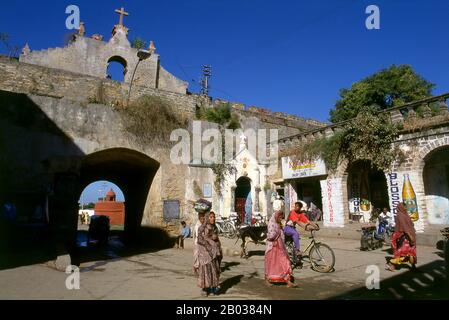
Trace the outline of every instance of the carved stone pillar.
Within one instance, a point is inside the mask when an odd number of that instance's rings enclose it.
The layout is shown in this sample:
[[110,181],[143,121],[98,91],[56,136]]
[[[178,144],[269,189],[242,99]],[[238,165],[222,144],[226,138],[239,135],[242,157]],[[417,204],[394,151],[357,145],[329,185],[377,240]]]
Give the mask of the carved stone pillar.
[[235,212],[235,194],[236,186],[235,184],[231,186],[231,201],[230,210],[231,212]]

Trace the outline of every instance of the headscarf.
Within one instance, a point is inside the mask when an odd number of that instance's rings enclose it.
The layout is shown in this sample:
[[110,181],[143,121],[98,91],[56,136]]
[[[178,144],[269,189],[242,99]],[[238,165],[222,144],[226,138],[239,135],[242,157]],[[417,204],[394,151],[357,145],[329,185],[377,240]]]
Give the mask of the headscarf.
[[221,249],[221,245],[218,236],[218,229],[215,224],[210,224],[208,219],[209,213],[206,219],[204,224],[199,227],[198,232],[197,244],[203,248],[202,251],[200,247],[200,254],[205,250],[211,259],[222,256]]
[[415,233],[414,225],[405,207],[402,203],[399,203],[396,208],[397,210],[397,214],[395,220],[396,224],[395,227],[395,231],[398,232],[404,232],[408,234],[414,238],[415,240],[416,236],[416,231]]
[[269,241],[275,241],[279,236],[281,232],[282,232],[281,227],[277,221],[278,219],[283,213],[282,211],[275,211],[275,212],[271,217],[268,224],[267,239]]

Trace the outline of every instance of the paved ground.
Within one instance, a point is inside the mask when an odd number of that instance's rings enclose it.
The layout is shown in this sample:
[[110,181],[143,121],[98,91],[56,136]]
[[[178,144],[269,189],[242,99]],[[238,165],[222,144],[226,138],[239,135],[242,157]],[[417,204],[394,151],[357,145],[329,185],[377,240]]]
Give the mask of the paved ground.
[[[264,283],[264,245],[249,245],[250,258],[242,260],[238,255],[238,245],[235,240],[223,239],[225,254],[222,265],[221,286],[223,290],[221,296],[206,299],[370,299],[374,298],[395,299],[449,298],[449,289],[445,283],[445,274],[444,263],[436,247],[418,246],[418,272],[413,272],[406,269],[393,272],[384,270],[386,250],[363,252],[358,249],[359,241],[348,239],[323,238],[322,240],[334,249],[336,257],[335,271],[328,274],[321,274],[312,270],[307,266],[301,270],[295,270],[295,277],[298,288],[287,288],[283,286],[267,287]],[[83,252],[80,267],[80,290],[67,290],[65,286],[67,275],[46,264],[36,264],[0,270],[0,299],[202,299],[196,286],[196,279],[191,269],[192,259],[192,240],[186,242],[186,249],[178,250],[173,248],[150,252],[130,253],[125,251],[118,242],[112,241],[112,246],[104,250]],[[367,290],[365,284],[367,276],[366,269],[369,264],[379,266],[381,283],[379,290]],[[308,243],[304,238],[303,243]]]

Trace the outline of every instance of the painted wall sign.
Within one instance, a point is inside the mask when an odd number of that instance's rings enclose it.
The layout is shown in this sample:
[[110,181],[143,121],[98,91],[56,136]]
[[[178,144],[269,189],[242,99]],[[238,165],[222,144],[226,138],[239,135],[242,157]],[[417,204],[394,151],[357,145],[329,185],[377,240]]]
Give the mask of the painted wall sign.
[[301,162],[292,160],[288,157],[282,157],[282,174],[284,179],[290,179],[306,177],[325,175],[327,174],[326,168],[323,160],[319,159],[315,161]]
[[298,200],[297,195],[297,193],[293,186],[289,183],[288,186],[288,206],[289,210],[287,214],[292,210],[294,209],[295,202],[299,201]]
[[401,201],[400,193],[400,189],[398,181],[398,175],[396,172],[392,172],[387,174],[387,181],[389,189],[390,197],[390,204],[391,212],[395,214],[397,213],[396,207]]
[[320,183],[322,192],[323,208],[323,218],[325,226],[334,227],[344,227],[344,211],[342,197],[342,186],[341,179],[327,179],[325,180],[321,180]]
[[401,174],[403,177],[400,181],[400,176],[397,172],[387,173],[387,182],[389,190],[390,201],[390,205],[391,211],[395,214],[397,213],[396,206],[403,200],[406,204],[407,210],[410,216],[414,222],[419,220],[418,207],[417,198],[411,181],[408,173]]

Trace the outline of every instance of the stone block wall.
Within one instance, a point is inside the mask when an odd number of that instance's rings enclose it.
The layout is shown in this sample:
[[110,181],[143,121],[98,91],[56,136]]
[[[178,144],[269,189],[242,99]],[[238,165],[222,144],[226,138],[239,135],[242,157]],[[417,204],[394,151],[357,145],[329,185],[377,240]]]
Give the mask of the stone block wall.
[[[142,145],[128,132],[124,132],[124,125],[116,110],[125,104],[129,88],[128,84],[78,73],[26,63],[0,56],[0,90],[7,93],[22,93],[31,100],[38,112],[48,118],[49,125],[54,126],[61,132],[61,138],[55,137],[38,127],[34,130],[14,128],[5,122],[2,135],[12,134],[24,138],[14,145],[18,147],[22,146],[23,152],[16,153],[17,157],[24,161],[30,176],[23,180],[23,185],[16,187],[21,190],[26,185],[43,191],[51,182],[51,176],[47,174],[40,163],[51,155],[54,169],[54,152],[59,152],[62,156],[60,171],[65,171],[70,166],[65,153],[81,157],[109,148],[124,148],[138,151],[158,161],[161,165],[154,178],[147,199],[142,222],[148,224],[173,227],[163,221],[163,199],[180,199],[181,217],[190,223],[196,222],[196,216],[190,202],[196,199],[196,195],[192,194],[192,179],[197,180],[199,184],[208,183],[212,184],[214,209],[220,214],[223,201],[217,196],[213,187],[215,178],[210,168],[192,168],[186,165],[172,165],[168,157],[170,150],[155,148],[149,145]],[[280,135],[288,135],[292,132],[298,132],[304,129],[305,122],[300,119],[276,116],[267,112],[241,110],[240,118],[244,129],[273,128],[280,130]],[[159,96],[174,106],[176,111],[190,119],[194,119],[195,108],[204,101],[204,97],[161,90],[135,84],[132,88],[130,100],[134,100],[144,95]],[[18,113],[22,112],[20,103],[13,106]],[[217,126],[214,124],[204,124],[203,130]],[[32,142],[39,139],[39,143]],[[64,148],[65,144],[71,148]],[[261,203],[262,209],[266,205]],[[35,181],[38,185],[32,186]]]
[[[119,82],[76,73],[29,64],[19,62],[15,60],[4,57],[0,57],[0,90],[25,93],[31,93],[36,95],[47,96],[58,98],[65,98],[83,103],[97,103],[106,104],[112,106],[120,106],[125,104],[128,97],[129,84]],[[160,97],[170,102],[174,106],[179,108],[179,112],[193,116],[197,100],[196,96],[183,94],[135,85],[131,87],[131,94],[130,101],[134,100],[144,95],[148,95]]]
[[107,42],[103,41],[76,35],[74,41],[62,48],[54,48],[37,51],[33,51],[25,55],[20,55],[20,62],[47,67],[95,77],[102,79],[106,79],[108,64],[112,61],[118,62],[124,66],[124,83],[130,83],[135,69],[136,71],[133,82],[136,85],[152,88],[158,88],[168,91],[180,93],[186,93],[188,83],[177,78],[160,67],[160,58],[158,54],[154,53],[148,58],[139,62],[138,49],[132,48],[125,34],[120,30]]

